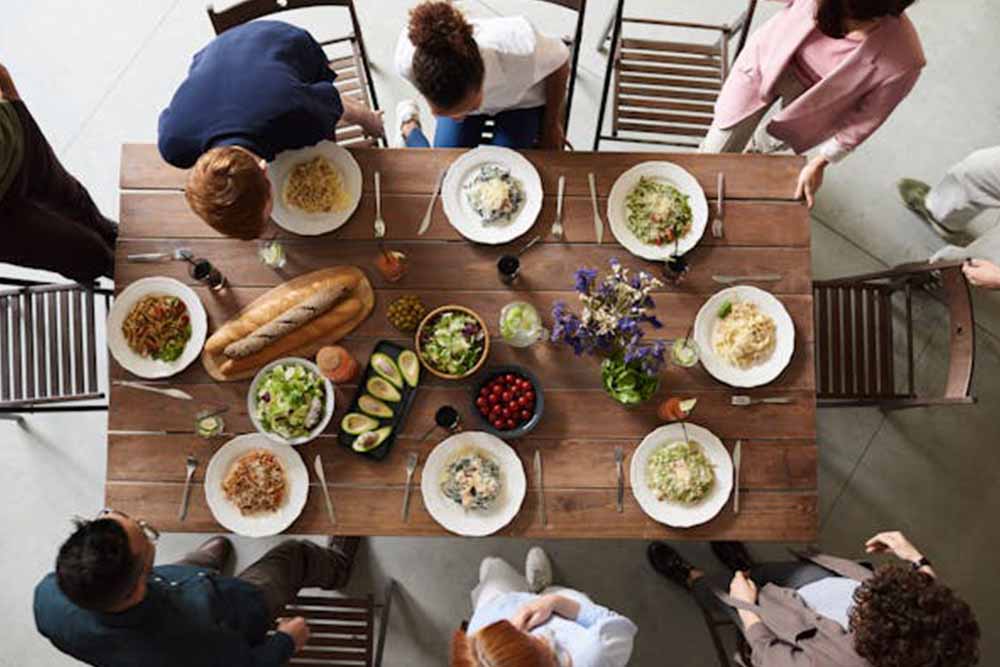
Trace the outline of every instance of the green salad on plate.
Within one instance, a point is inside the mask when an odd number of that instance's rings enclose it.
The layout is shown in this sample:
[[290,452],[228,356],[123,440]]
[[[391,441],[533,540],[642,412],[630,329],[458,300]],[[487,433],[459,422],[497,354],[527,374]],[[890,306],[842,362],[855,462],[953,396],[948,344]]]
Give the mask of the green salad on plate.
[[307,436],[318,425],[325,415],[326,391],[325,380],[305,366],[292,363],[275,365],[262,376],[256,388],[255,415],[262,429],[286,439],[291,440]]

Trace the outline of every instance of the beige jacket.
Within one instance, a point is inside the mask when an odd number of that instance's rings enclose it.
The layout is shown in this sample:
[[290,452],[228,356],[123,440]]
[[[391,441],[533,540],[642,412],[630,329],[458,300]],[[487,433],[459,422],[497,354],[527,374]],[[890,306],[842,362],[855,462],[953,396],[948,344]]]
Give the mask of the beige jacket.
[[[743,631],[751,647],[754,667],[872,667],[869,663],[855,653],[852,634],[837,623],[811,610],[794,590],[767,583],[759,592],[757,604],[753,606],[717,591],[718,597],[727,605],[756,613],[762,621]],[[853,561],[815,553],[795,553],[798,557],[825,568],[838,575],[863,582],[873,575],[870,570]]]

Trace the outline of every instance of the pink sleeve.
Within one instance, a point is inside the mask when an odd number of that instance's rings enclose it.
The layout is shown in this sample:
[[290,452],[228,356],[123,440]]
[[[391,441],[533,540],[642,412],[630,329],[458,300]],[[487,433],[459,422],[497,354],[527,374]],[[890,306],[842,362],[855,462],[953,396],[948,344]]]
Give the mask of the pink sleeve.
[[862,98],[857,107],[845,116],[841,126],[834,136],[837,143],[847,152],[853,151],[872,135],[888,118],[901,101],[907,97],[919,78],[921,71],[917,69],[900,75],[891,79]]

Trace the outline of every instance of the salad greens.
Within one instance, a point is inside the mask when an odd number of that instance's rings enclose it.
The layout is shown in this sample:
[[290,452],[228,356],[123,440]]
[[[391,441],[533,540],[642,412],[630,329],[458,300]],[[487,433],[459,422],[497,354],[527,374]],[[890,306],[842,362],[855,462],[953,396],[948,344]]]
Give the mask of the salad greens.
[[483,354],[485,346],[485,332],[477,319],[466,313],[458,311],[446,311],[438,316],[424,328],[420,342],[420,350],[426,363],[441,373],[458,376],[466,374],[477,365]]
[[326,393],[324,380],[306,367],[298,364],[288,363],[274,366],[261,378],[256,391],[256,416],[262,429],[290,440],[306,436],[317,426],[324,416]]
[[659,386],[659,378],[657,374],[651,375],[645,372],[639,362],[626,363],[619,355],[603,360],[601,367],[603,387],[610,396],[619,402],[628,406],[637,405],[650,398],[657,390]]

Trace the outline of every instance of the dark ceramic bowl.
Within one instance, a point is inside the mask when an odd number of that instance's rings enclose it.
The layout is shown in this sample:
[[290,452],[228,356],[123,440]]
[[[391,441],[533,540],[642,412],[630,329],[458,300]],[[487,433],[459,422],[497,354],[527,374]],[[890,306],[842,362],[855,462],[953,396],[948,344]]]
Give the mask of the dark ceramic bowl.
[[[544,396],[541,383],[535,374],[522,367],[516,366],[498,366],[488,368],[479,378],[472,393],[471,406],[474,413],[480,420],[483,430],[503,439],[515,439],[525,436],[537,426],[544,412]],[[535,402],[533,415],[528,421],[511,430],[498,430],[480,412],[476,402],[482,388],[498,377],[510,373],[518,375],[531,382],[535,396]]]

